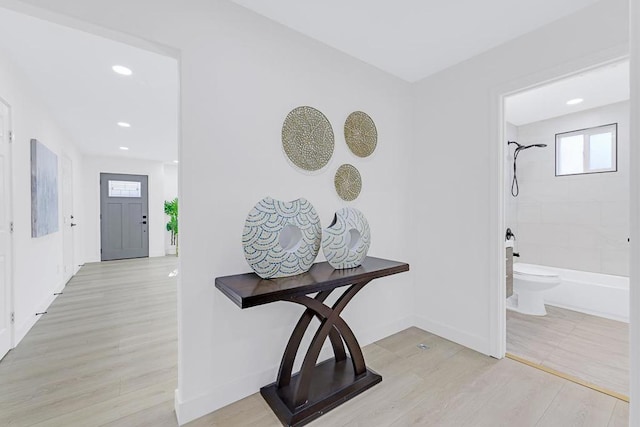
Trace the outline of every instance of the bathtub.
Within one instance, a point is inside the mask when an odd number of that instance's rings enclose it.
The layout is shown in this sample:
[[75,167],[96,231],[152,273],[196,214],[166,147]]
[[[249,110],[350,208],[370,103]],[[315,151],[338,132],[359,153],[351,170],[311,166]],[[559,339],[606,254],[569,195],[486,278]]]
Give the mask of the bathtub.
[[540,265],[538,267],[558,273],[562,283],[554,288],[545,292],[544,297],[546,304],[620,321],[629,322],[629,278],[627,277],[602,274],[544,266]]

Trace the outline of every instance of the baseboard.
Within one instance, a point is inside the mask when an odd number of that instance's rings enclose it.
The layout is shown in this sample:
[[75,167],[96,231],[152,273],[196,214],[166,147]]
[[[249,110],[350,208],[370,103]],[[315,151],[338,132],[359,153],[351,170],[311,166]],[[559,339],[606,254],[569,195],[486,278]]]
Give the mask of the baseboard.
[[415,326],[426,331],[481,353],[487,355],[491,355],[490,344],[488,338],[474,335],[458,329],[420,316],[415,316]]
[[[175,391],[174,398],[175,410],[179,425],[183,425],[257,392],[261,387],[274,381],[279,367],[275,365],[269,369],[249,375],[227,384],[222,385],[207,393],[194,398],[184,400],[179,389]],[[360,345],[363,346],[408,328],[414,325],[414,317],[410,316],[375,329],[361,331],[357,334]],[[330,355],[330,348],[325,348],[319,358],[319,362]]]
[[612,320],[628,323],[630,322],[629,317],[619,316],[612,313],[604,312],[593,310],[586,309],[582,307],[574,306],[566,304],[557,304],[559,303],[545,301],[545,304],[548,305],[560,308],[583,313]]
[[51,304],[58,296],[54,294],[61,292],[67,283],[59,283],[54,289],[52,293],[43,300],[35,309],[34,313],[28,316],[26,321],[25,321],[19,326],[15,328],[14,340],[15,338],[14,348],[17,346],[42,316],[36,316],[35,313],[39,313],[47,311]]

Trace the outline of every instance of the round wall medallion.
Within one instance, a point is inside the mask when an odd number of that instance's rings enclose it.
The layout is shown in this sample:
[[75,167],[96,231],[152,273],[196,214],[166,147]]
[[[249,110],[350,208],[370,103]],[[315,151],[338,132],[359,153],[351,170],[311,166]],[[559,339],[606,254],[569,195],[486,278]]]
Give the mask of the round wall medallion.
[[282,142],[284,151],[290,160],[298,167],[307,171],[315,171],[320,169],[328,163],[334,151],[334,134],[330,122],[320,111],[308,106],[301,106],[291,111],[285,119],[282,129]]
[[289,202],[285,202],[266,197],[257,203],[248,214],[245,223],[242,240],[245,257],[250,266],[260,277],[265,279],[291,276],[303,273],[310,269],[320,249],[322,232],[319,218],[315,209],[306,199],[302,198]]
[[356,155],[360,157],[366,157],[372,154],[377,145],[377,130],[375,124],[369,115],[361,111],[357,111],[350,114],[346,120],[344,127],[344,133],[346,142],[351,151]]
[[360,193],[362,186],[362,182],[360,173],[353,165],[347,164],[343,164],[338,169],[335,175],[334,182],[336,190],[340,198],[346,201],[351,201],[356,199]]

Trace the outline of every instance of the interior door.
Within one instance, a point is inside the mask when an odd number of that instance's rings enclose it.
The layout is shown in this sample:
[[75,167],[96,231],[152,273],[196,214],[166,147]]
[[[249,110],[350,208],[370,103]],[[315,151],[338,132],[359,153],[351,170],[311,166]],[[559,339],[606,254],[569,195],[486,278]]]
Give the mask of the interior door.
[[64,281],[66,282],[71,279],[75,271],[74,266],[74,228],[75,226],[73,212],[73,179],[72,160],[63,155],[62,160],[62,192],[63,198],[62,202],[63,216],[63,247]]
[[12,345],[12,336],[11,307],[12,295],[11,280],[12,276],[11,269],[11,231],[11,184],[10,137],[9,107],[0,101],[0,359],[8,352]]
[[101,201],[101,257],[102,261],[122,259],[148,257],[149,249],[148,227],[149,223],[148,206],[148,177],[144,175],[136,175],[101,173],[100,181]]

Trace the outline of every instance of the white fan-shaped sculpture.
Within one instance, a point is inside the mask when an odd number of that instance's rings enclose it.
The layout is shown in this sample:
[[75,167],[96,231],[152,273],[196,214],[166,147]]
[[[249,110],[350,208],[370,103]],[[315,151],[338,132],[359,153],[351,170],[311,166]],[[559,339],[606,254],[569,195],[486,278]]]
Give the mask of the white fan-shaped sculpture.
[[369,225],[364,215],[358,209],[346,207],[336,211],[332,224],[323,231],[322,242],[323,253],[330,265],[337,269],[342,269],[353,268],[359,266],[366,256],[370,246],[371,238]]

